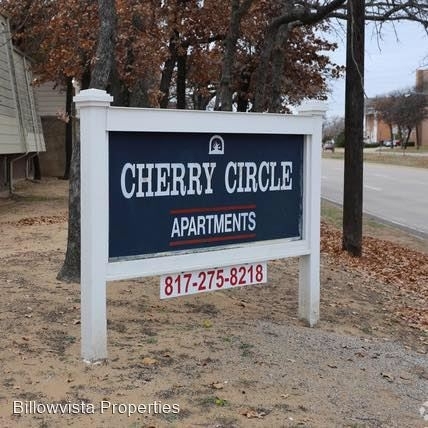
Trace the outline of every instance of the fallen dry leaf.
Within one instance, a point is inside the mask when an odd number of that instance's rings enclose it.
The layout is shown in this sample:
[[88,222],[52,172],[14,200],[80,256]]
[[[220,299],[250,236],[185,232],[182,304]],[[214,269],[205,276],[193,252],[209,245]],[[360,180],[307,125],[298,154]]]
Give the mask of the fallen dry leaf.
[[247,417],[249,419],[256,419],[254,418],[260,419],[267,415],[265,414],[267,413],[261,412],[256,411],[254,410],[250,409],[243,412],[242,415]]
[[211,386],[211,388],[216,389],[222,389],[224,388],[224,384],[222,383],[212,383]]
[[24,226],[43,225],[61,223],[66,222],[68,218],[64,213],[63,215],[45,216],[33,217],[29,217],[23,218],[15,222],[7,222],[7,224],[18,226]]
[[158,363],[158,360],[155,359],[150,357],[145,357],[144,359],[143,357],[142,363],[145,365],[154,365]]
[[382,377],[386,378],[389,382],[393,382],[394,380],[393,376],[391,374],[387,373],[381,373]]
[[[422,253],[388,241],[368,236],[363,236],[363,252],[362,257],[353,257],[342,250],[342,231],[322,221],[321,226],[321,251],[327,262],[335,266],[339,266],[345,269],[351,268],[368,277],[388,285],[392,290],[383,296],[388,303],[388,311],[414,328],[428,333],[428,312],[425,305],[428,300],[428,254]],[[412,301],[412,305],[403,307],[403,300]]]

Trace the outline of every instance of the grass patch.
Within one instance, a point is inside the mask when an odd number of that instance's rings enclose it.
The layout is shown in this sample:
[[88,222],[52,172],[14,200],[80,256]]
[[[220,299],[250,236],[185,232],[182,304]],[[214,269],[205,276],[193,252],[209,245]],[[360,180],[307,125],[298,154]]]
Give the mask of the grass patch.
[[254,346],[250,344],[246,343],[241,343],[239,347],[240,350],[242,351],[241,356],[244,357],[248,357],[253,355],[253,353],[251,350]]
[[414,156],[400,149],[392,149],[395,151],[387,152],[386,149],[373,153],[364,153],[364,161],[370,162],[403,166],[423,168],[428,168],[428,156]]
[[232,343],[234,340],[233,336],[226,336],[222,338],[223,342],[228,343]]
[[323,220],[332,225],[338,228],[342,227],[343,212],[341,207],[333,203],[329,202],[325,200],[321,200],[321,216]]
[[198,400],[198,404],[203,407],[214,406],[218,406],[222,407],[226,405],[227,405],[227,401],[223,399],[216,396],[211,395],[209,396],[203,397]]
[[[334,226],[339,229],[342,228],[343,216],[343,211],[342,207],[334,203],[322,199],[321,204],[321,216],[323,220],[329,224]],[[388,228],[388,226],[380,222],[375,220],[369,216],[363,215],[363,228],[365,232],[380,229],[384,230]]]
[[335,151],[334,153],[330,152],[322,152],[322,156],[323,158],[332,159],[343,159],[344,157],[344,152],[342,151]]
[[58,201],[62,202],[67,200],[67,196],[62,196],[40,195],[13,195],[12,198],[15,199],[20,202],[44,202],[48,201],[53,202],[58,202]]
[[411,146],[406,149],[406,152],[409,153],[428,153],[428,147],[427,145],[423,145],[425,146],[421,146],[418,150],[415,146]]
[[[423,147],[418,151],[415,149],[412,150],[409,148],[405,150],[398,148],[392,149],[386,148],[382,148],[379,150],[367,152],[366,150],[364,153],[364,161],[369,162],[394,165],[423,168],[428,168],[428,156],[415,156],[419,153],[427,154],[428,148]],[[323,152],[323,158],[334,159],[343,159],[344,155],[344,150],[332,152]]]

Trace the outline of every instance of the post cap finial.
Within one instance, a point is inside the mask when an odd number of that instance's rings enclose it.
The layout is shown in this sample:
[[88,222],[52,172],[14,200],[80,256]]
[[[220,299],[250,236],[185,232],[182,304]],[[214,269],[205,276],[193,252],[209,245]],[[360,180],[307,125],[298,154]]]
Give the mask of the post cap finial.
[[84,90],[80,91],[73,99],[75,102],[77,107],[79,108],[93,106],[110,106],[111,102],[113,101],[113,97],[105,91],[99,89],[91,88]]
[[320,116],[324,116],[327,110],[328,110],[328,106],[324,101],[316,100],[305,100],[297,109],[299,114],[304,115]]

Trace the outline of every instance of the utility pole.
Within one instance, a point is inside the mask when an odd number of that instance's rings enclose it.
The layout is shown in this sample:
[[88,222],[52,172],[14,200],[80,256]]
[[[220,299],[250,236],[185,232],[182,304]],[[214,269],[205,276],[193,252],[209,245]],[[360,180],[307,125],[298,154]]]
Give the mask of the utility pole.
[[362,216],[363,194],[363,134],[364,112],[364,45],[365,23],[365,1],[359,0],[348,0],[347,23],[347,49],[346,74],[345,121],[345,142],[344,175],[343,218],[343,228],[342,249],[347,251],[352,256],[360,257],[362,253]]

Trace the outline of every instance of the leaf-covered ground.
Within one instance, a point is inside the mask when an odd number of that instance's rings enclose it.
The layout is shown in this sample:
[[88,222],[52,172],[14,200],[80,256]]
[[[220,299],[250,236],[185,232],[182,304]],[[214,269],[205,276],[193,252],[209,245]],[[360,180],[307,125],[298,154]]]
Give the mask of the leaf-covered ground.
[[321,228],[321,250],[329,264],[350,267],[369,277],[381,282],[387,286],[385,296],[390,309],[398,316],[415,328],[428,332],[428,254],[412,250],[392,242],[368,236],[363,237],[363,254],[361,258],[351,256],[342,250],[342,235],[341,231],[323,222]]

